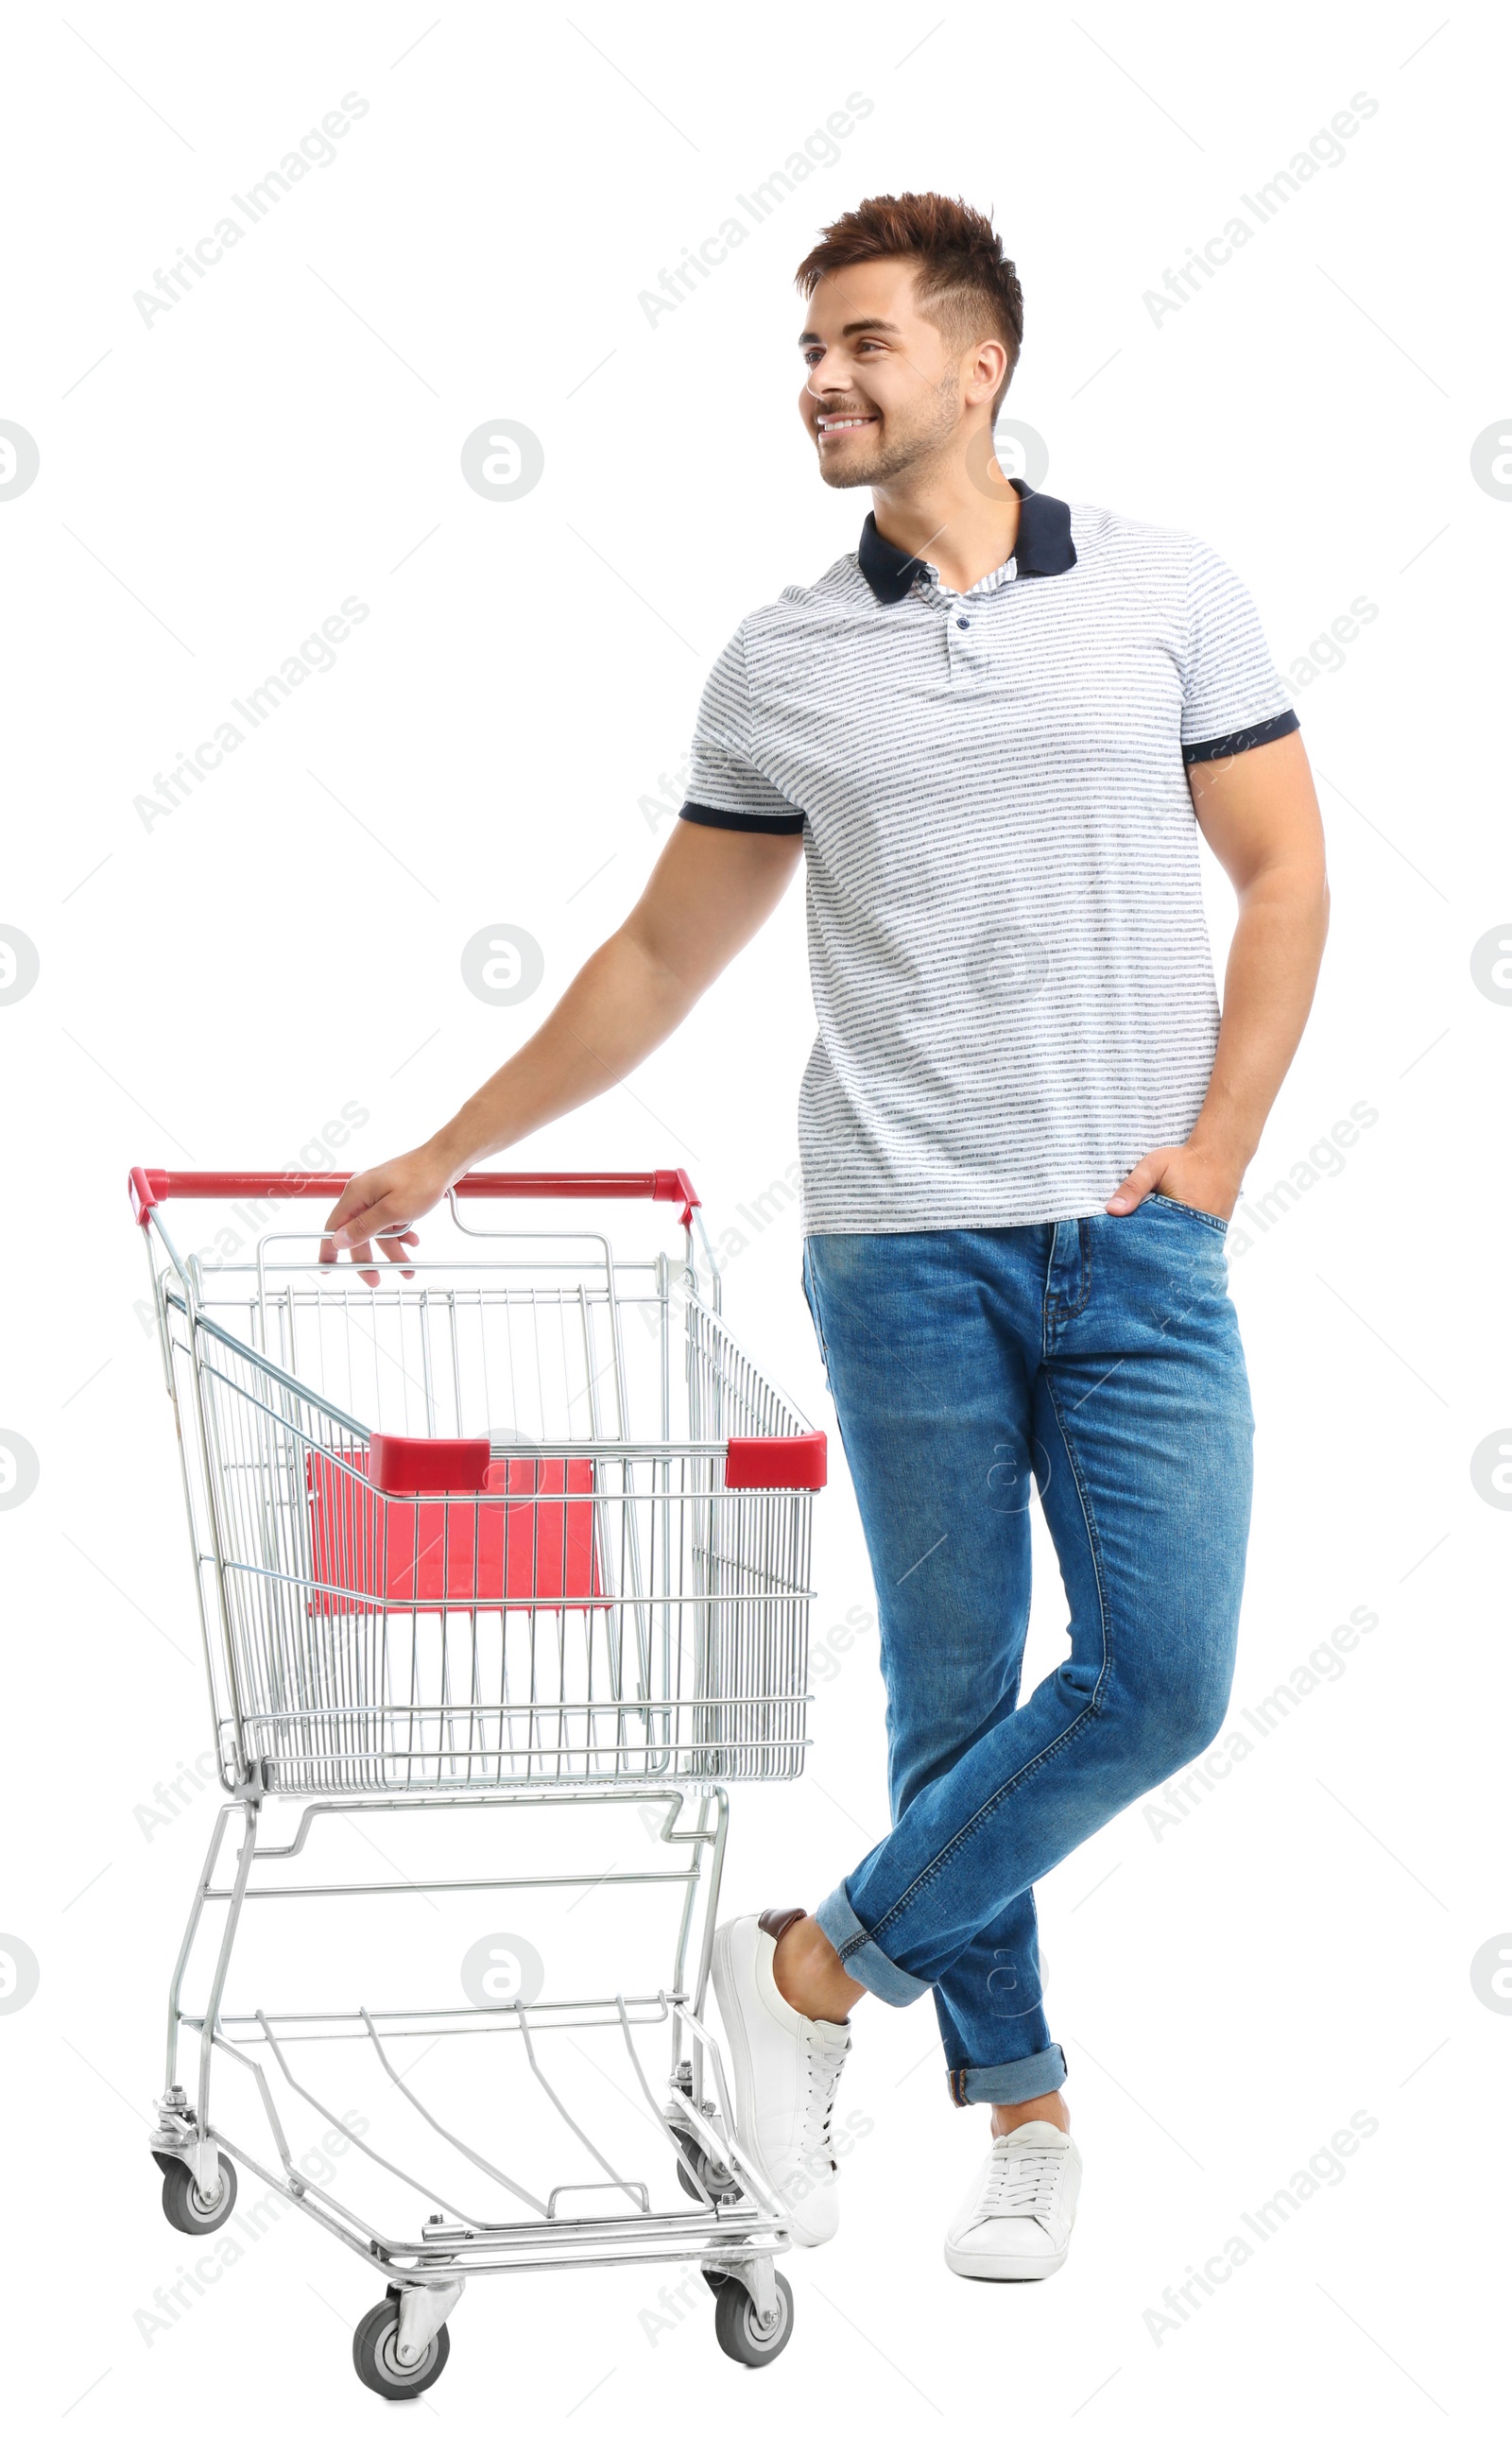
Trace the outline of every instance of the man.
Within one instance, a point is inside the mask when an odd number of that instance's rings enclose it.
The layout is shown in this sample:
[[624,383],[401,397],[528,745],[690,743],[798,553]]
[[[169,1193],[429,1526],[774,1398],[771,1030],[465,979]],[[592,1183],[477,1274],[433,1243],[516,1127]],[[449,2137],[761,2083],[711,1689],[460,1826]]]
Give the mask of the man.
[[[707,682],[683,817],[629,919],[590,958],[535,1037],[422,1148],[357,1178],[331,1213],[329,1256],[403,1258],[410,1226],[466,1168],[609,1087],[663,1041],[770,913],[803,854],[818,1036],[801,1090],[804,1281],[869,1543],[888,1695],[891,1831],[819,1904],[733,1920],[717,1933],[713,1979],[734,2064],[738,2130],[773,2183],[789,2187],[796,2240],[826,2241],[837,2223],[830,2119],[856,2003],[934,1997],[954,2103],[990,2106],[993,2147],[945,2239],[948,2266],[967,2277],[1037,2279],[1064,2261],[1081,2177],[1040,1990],[1033,1884],[1125,1806],[1201,1753],[1221,1727],[1232,1677],[1250,1503],[1251,1408],[1223,1257],[1223,1229],[1310,1009],[1327,919],[1322,829],[1297,728],[1245,590],[1200,541],[1004,482],[992,436],[1023,335],[1020,283],[985,218],[938,195],[868,201],[830,227],[797,274],[806,305],[800,408],[827,483],[872,493],[857,552],[744,621]],[[1069,1657],[1019,1702],[1029,1598],[1029,1493],[1037,1484],[1070,1605]],[[1221,1024],[1200,895],[1199,830],[1239,898]]]

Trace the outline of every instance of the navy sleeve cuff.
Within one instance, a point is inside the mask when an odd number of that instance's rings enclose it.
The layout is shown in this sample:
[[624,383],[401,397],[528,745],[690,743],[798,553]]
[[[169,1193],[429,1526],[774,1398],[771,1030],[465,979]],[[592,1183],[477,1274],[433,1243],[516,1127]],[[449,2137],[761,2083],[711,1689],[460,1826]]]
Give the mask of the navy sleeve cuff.
[[1301,724],[1294,710],[1290,709],[1270,719],[1213,739],[1184,745],[1183,761],[1187,764],[1227,759],[1296,731]]
[[801,833],[805,825],[805,815],[800,812],[769,816],[727,810],[688,802],[681,808],[679,818],[700,825],[737,832],[776,835],[788,835]]

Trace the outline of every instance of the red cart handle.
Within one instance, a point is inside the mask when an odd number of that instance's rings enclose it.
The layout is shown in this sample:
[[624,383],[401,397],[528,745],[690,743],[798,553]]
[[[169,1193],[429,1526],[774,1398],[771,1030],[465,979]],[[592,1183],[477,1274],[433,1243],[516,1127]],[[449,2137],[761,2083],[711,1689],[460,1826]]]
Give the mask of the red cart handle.
[[[686,1227],[700,1201],[685,1169],[678,1168],[639,1172],[469,1172],[451,1187],[460,1197],[492,1199],[643,1199],[682,1203],[681,1223]],[[145,1227],[151,1209],[171,1199],[262,1201],[338,1196],[351,1181],[350,1171],[172,1171],[136,1166],[130,1171],[129,1190],[135,1221]]]

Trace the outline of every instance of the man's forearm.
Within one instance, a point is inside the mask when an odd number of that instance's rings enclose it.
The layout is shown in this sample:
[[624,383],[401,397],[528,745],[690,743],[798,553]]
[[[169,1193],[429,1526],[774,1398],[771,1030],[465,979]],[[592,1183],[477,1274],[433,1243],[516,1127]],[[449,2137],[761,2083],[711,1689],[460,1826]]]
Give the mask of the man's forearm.
[[498,1152],[604,1092],[632,1071],[677,1027],[699,994],[698,987],[661,965],[626,929],[616,932],[588,959],[552,1013],[520,1050],[495,1073],[431,1140],[454,1178],[492,1153]]
[[1187,1143],[1232,1177],[1236,1190],[1257,1148],[1263,1126],[1301,1038],[1313,997],[1327,927],[1327,887],[1318,874],[1283,868],[1258,877],[1243,895],[1227,962],[1221,1030],[1207,1094]]
[[611,1088],[670,1035],[776,905],[802,854],[802,839],[795,833],[749,833],[690,822],[677,822],[637,904],[618,930],[590,956],[536,1033],[425,1145],[351,1178],[329,1216],[323,1261],[349,1253],[372,1284],[374,1244],[399,1262],[417,1240],[411,1228],[468,1168]]

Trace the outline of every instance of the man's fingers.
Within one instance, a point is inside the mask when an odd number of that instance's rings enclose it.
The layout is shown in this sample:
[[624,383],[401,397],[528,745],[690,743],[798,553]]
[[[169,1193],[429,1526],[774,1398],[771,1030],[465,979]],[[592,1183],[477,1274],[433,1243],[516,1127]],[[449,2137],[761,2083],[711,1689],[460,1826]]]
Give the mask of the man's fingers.
[[362,1215],[374,1198],[372,1182],[364,1178],[355,1178],[343,1191],[328,1215],[325,1224],[327,1232],[334,1233],[344,1228]]
[[402,1223],[403,1214],[394,1207],[392,1195],[386,1192],[355,1210],[343,1222],[336,1212],[332,1214],[331,1239],[338,1249],[354,1249],[359,1238],[365,1243],[384,1229]]
[[[396,1236],[386,1236],[381,1239],[382,1250],[391,1263],[403,1263],[407,1248],[412,1248],[417,1245],[419,1238],[413,1231],[408,1230]],[[413,1269],[406,1267],[402,1273],[407,1278],[412,1278],[414,1274]]]
[[1135,1209],[1154,1188],[1163,1170],[1161,1163],[1148,1156],[1135,1166],[1105,1205],[1111,1215],[1126,1215]]
[[384,1225],[395,1223],[400,1215],[394,1205],[393,1178],[391,1170],[382,1167],[354,1178],[332,1209],[325,1222],[327,1232],[340,1249],[347,1249],[359,1235],[371,1235]]
[[360,1269],[365,1283],[371,1287],[378,1283],[378,1271],[373,1268],[360,1266],[372,1263],[374,1256],[370,1241],[359,1239],[349,1247],[353,1267]]
[[339,1252],[346,1251],[370,1289],[378,1285],[379,1272],[375,1263],[374,1244],[376,1240],[389,1262],[404,1262],[406,1247],[417,1245],[418,1236],[404,1225],[403,1218],[391,1195],[385,1195],[353,1214],[330,1234],[328,1250],[323,1245],[322,1257],[334,1258]]
[[372,1224],[372,1213],[370,1207],[361,1207],[351,1212],[343,1219],[338,1211],[333,1212],[327,1223],[327,1238],[335,1251],[350,1250],[360,1235],[366,1233]]
[[432,1188],[432,1171],[418,1153],[386,1164],[353,1178],[328,1215],[319,1258],[327,1263],[347,1254],[360,1270],[368,1286],[376,1285],[380,1271],[376,1247],[381,1244],[384,1261],[404,1267],[407,1255],[419,1242],[411,1223],[439,1198]]

